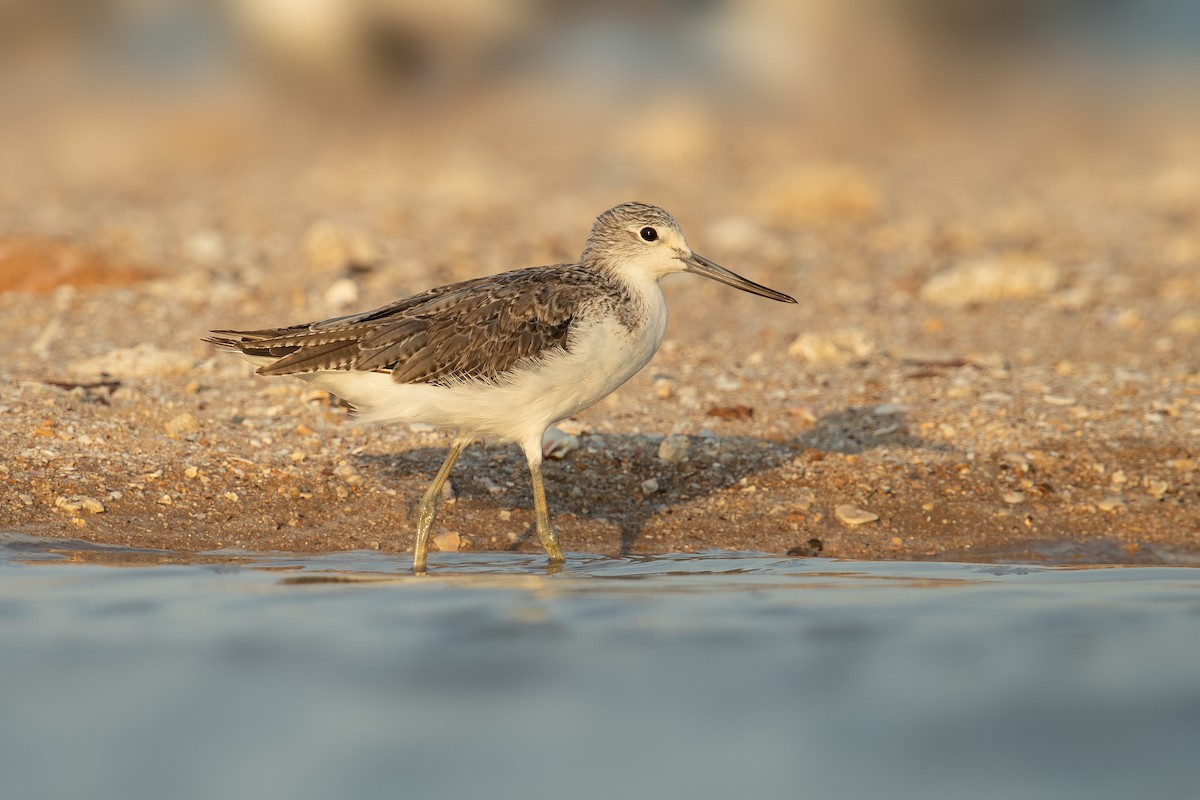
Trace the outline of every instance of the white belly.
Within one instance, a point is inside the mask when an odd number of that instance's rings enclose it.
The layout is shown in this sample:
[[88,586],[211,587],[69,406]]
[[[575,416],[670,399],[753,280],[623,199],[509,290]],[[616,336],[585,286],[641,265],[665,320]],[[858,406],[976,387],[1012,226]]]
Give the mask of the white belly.
[[540,440],[543,433],[552,424],[588,408],[640,371],[653,358],[666,330],[667,310],[659,294],[647,321],[631,333],[610,316],[585,325],[572,334],[568,351],[558,351],[536,360],[497,385],[467,383],[451,386],[394,383],[387,373],[331,371],[299,376],[351,402],[366,422],[407,421],[452,428],[464,435],[527,443]]

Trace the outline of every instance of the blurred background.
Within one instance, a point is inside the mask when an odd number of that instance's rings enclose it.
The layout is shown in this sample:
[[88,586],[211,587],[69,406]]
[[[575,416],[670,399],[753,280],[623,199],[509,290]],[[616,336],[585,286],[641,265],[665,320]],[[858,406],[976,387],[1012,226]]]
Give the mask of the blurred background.
[[[984,239],[1022,247],[1086,223],[1069,212],[1078,197],[1148,204],[1157,215],[1194,222],[1200,187],[1196,110],[1200,6],[1187,0],[669,0],[638,2],[434,0],[5,0],[0,6],[0,230],[84,240],[97,249],[93,271],[117,276],[203,267],[252,283],[273,263],[303,264],[316,292],[348,274],[367,293],[376,267],[412,272],[414,284],[577,255],[591,217],[616,202],[635,198],[661,204],[681,215],[697,249],[748,271],[798,270],[820,257],[889,260],[900,292],[919,260]],[[24,239],[0,245],[0,279],[19,286],[34,267],[61,269],[62,256]],[[838,228],[874,235],[872,255],[829,239]],[[1043,202],[1065,214],[1049,221],[1036,207]],[[1195,241],[1175,246],[1194,265]]]

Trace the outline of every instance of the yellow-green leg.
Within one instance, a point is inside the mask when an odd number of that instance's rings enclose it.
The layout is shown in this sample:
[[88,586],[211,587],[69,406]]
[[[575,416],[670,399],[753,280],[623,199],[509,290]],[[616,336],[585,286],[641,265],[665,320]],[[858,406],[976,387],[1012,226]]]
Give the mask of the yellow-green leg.
[[456,439],[452,444],[447,456],[432,483],[425,493],[418,509],[418,524],[414,550],[413,572],[418,574],[426,572],[428,538],[437,514],[439,501],[442,490],[458,457],[469,441]]
[[531,474],[536,518],[536,525],[538,536],[551,564],[562,564],[565,560],[558,539],[557,534],[550,521],[541,468],[540,440],[534,457],[529,457],[529,462]]

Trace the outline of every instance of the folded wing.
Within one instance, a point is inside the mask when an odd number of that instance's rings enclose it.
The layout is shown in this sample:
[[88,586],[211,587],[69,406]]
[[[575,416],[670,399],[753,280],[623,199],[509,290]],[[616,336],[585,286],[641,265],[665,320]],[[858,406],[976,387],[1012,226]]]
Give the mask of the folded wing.
[[464,380],[495,381],[522,363],[553,350],[566,348],[572,323],[582,302],[594,293],[595,274],[571,265],[527,269],[440,287],[369,312],[284,328],[245,331],[219,330],[206,340],[218,347],[256,357],[270,357],[276,359],[257,370],[262,375],[298,375],[326,370],[389,371],[396,382],[444,384]]

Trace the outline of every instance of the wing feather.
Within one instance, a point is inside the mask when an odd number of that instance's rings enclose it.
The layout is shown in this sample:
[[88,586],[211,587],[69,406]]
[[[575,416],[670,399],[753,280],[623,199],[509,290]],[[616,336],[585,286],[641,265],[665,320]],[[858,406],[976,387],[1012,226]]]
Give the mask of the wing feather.
[[273,356],[278,360],[258,370],[263,375],[301,374],[323,370],[389,370],[397,383],[447,383],[460,380],[496,381],[519,364],[550,350],[567,348],[571,325],[585,305],[600,294],[621,292],[610,279],[575,264],[525,269],[439,287],[374,310],[303,325],[248,331],[217,330],[207,341],[223,349],[236,350],[250,355]]
[[353,341],[335,341],[315,345],[299,347],[271,364],[258,368],[257,373],[267,376],[308,373],[317,371],[342,369],[349,365],[358,352],[358,344]]

